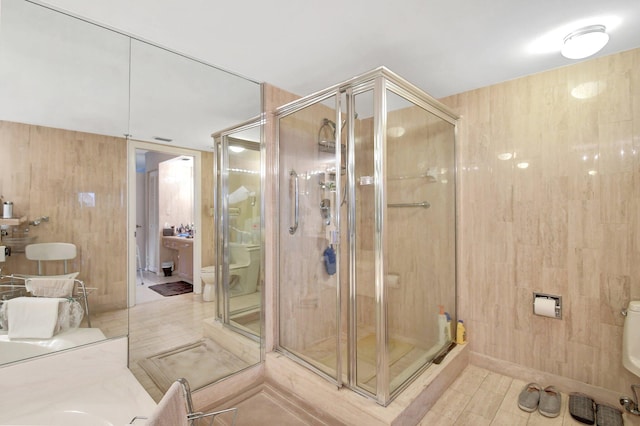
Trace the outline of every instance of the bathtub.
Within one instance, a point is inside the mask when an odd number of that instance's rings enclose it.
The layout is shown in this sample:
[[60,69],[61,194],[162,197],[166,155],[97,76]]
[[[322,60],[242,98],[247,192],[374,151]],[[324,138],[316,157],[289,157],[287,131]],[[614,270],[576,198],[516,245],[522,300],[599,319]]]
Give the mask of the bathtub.
[[[3,391],[0,400],[0,425],[97,426],[127,425],[135,416],[148,416],[157,405],[135,378],[126,365],[127,355],[127,345],[126,338],[122,337],[47,356],[1,368],[0,373]],[[144,425],[144,421],[136,421],[135,425]]]
[[10,340],[7,334],[0,334],[0,364],[6,364],[30,358],[80,346],[87,344],[105,340],[106,337],[99,328],[78,328],[62,332],[49,339],[18,339]]

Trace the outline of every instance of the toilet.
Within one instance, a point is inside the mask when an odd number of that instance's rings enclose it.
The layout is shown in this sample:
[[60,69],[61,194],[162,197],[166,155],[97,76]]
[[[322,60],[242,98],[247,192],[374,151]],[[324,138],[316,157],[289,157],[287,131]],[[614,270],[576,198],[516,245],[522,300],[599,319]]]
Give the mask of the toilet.
[[230,287],[230,293],[229,297],[234,297],[253,293],[257,291],[257,287],[260,264],[260,245],[256,245],[235,243],[230,243],[230,260],[229,269],[230,279],[229,283]]
[[[256,245],[235,243],[230,243],[230,263],[229,267],[230,281],[230,293],[229,297],[234,297],[253,293],[257,291],[257,287],[260,264],[260,245]],[[203,291],[202,295],[203,301],[209,302],[215,300],[216,268],[215,264],[210,266],[206,266],[201,269],[201,279],[203,283]]]
[[202,295],[203,301],[209,302],[215,300],[215,270],[216,268],[214,264],[210,266],[206,266],[201,269],[201,279],[203,283],[203,291]]
[[624,323],[623,338],[623,366],[628,370],[638,376],[640,376],[640,301],[631,301],[628,306],[627,313]]

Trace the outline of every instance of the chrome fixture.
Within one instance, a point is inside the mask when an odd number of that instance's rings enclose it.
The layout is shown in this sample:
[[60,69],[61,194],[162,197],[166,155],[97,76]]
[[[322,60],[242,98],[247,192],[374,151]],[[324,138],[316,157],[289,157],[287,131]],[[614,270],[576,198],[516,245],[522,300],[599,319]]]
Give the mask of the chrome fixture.
[[624,407],[626,411],[634,415],[640,415],[640,410],[638,410],[638,398],[636,388],[640,388],[640,384],[634,384],[636,385],[631,385],[631,389],[634,395],[634,398],[623,396],[620,399],[620,404]]
[[290,170],[290,176],[294,181],[294,225],[289,227],[289,234],[293,235],[296,233],[299,223],[299,182],[298,175],[294,170]]
[[43,216],[39,217],[28,223],[33,226],[37,226],[42,222],[49,222],[49,217],[47,216]]
[[329,225],[331,221],[330,199],[323,199],[320,204],[320,208],[322,217],[324,221],[325,225]]
[[388,204],[387,207],[397,208],[412,207],[421,207],[426,209],[430,207],[430,203],[427,201],[422,201],[424,202],[408,203],[402,203]]

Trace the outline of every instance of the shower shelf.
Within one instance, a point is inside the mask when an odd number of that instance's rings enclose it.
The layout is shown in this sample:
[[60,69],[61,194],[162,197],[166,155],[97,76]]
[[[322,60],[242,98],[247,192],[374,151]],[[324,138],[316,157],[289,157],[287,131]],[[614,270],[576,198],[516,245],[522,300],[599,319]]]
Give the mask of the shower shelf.
[[13,218],[0,218],[0,225],[5,226],[17,226],[25,222],[26,222],[26,216],[21,216],[23,217]]

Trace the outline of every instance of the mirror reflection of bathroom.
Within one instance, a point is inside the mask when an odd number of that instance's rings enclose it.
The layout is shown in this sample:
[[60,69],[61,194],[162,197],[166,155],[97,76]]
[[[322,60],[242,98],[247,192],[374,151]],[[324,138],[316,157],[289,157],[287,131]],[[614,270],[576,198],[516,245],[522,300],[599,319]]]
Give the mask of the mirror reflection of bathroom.
[[[106,339],[127,340],[127,366],[149,394],[158,401],[169,387],[165,378],[187,377],[193,391],[260,362],[260,350],[232,352],[233,348],[219,348],[218,329],[210,326],[215,320],[215,303],[204,303],[200,275],[201,265],[215,264],[214,195],[214,154],[211,149],[211,132],[228,127],[261,113],[260,85],[210,65],[42,5],[23,0],[0,0],[0,144],[4,159],[0,174],[0,195],[13,204],[13,217],[0,219],[6,232],[0,244],[14,249],[0,264],[3,274],[38,274],[38,261],[27,258],[27,243],[72,243],[77,249],[67,268],[87,287],[88,305],[77,299],[86,312],[79,327],[68,334],[56,333],[50,338],[10,342],[7,328],[0,330],[0,362],[3,366]],[[161,207],[165,193],[161,188],[163,169],[184,154],[195,159],[195,179],[177,188],[176,176],[169,174],[166,207]],[[153,284],[179,280],[193,284],[194,292],[166,297],[148,289]],[[24,297],[27,285],[9,276],[2,284],[1,299]],[[64,273],[63,262],[43,263],[43,274],[56,275]],[[190,206],[196,217],[176,213],[180,206]],[[31,382],[34,369],[26,368],[22,384]],[[168,248],[162,243],[174,237],[181,245]],[[163,235],[165,224],[175,226],[172,237]],[[135,174],[136,149],[144,161]],[[189,239],[190,223],[196,223],[195,238]],[[151,180],[156,193],[145,192]],[[149,196],[158,200],[150,211]],[[172,275],[165,277],[163,262]],[[46,170],[46,173],[28,173],[32,170]]]
[[163,296],[149,288],[155,284],[181,282],[193,285],[193,259],[194,211],[194,162],[192,156],[136,149],[136,204],[136,269],[137,267],[135,300],[132,304],[162,300]]
[[261,261],[262,257],[261,244],[261,207],[262,203],[261,176],[261,155],[257,122],[251,127],[217,137],[219,168],[221,179],[218,180],[220,217],[218,263],[223,266],[218,288],[218,319],[226,326],[252,339],[259,337],[261,333],[261,282]]

